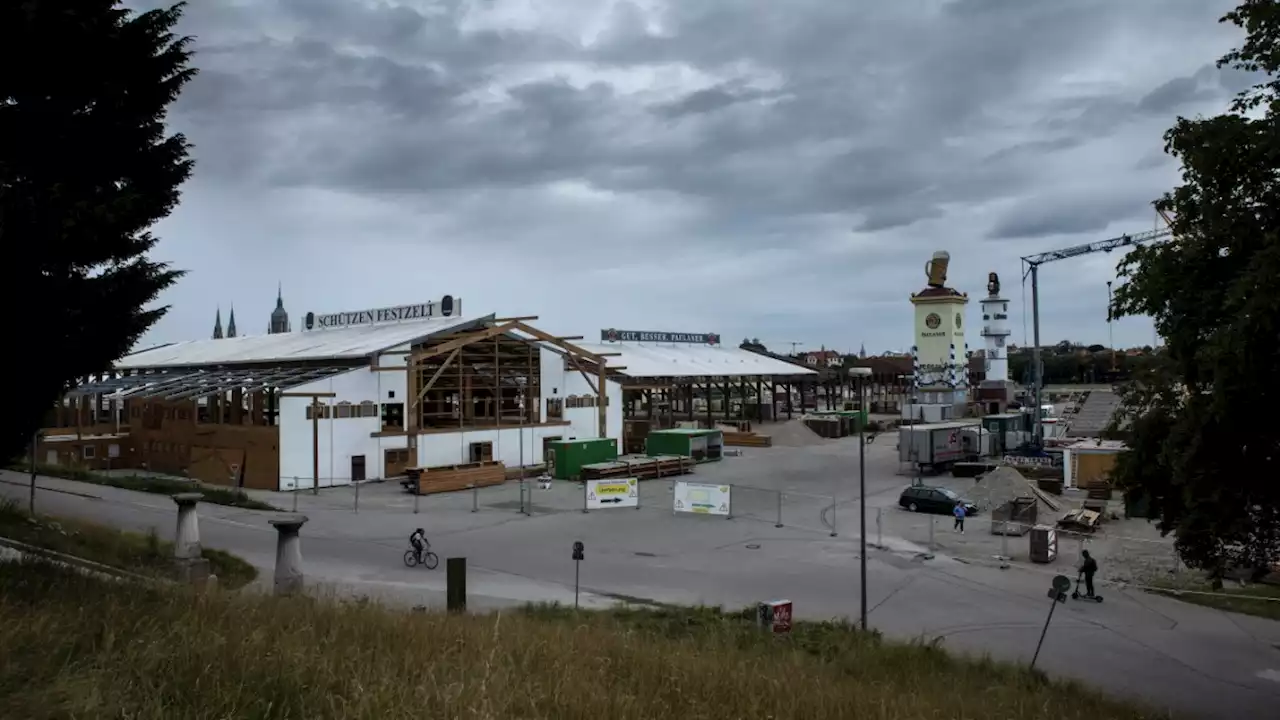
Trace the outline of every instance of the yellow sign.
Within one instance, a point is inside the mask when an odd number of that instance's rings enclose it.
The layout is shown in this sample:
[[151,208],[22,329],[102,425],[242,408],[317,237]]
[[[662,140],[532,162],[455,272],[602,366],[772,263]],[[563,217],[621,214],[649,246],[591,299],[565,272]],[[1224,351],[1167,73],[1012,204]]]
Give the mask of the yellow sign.
[[626,482],[615,482],[605,483],[601,482],[596,487],[596,494],[601,496],[610,495],[627,495],[630,491],[630,484]]

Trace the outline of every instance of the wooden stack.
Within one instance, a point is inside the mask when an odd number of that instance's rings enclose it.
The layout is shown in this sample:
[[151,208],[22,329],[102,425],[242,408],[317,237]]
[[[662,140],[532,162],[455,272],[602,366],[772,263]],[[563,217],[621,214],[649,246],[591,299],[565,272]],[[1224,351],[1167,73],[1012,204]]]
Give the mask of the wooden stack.
[[630,478],[634,477],[642,480],[687,474],[692,472],[696,463],[692,458],[679,456],[630,457],[624,456],[615,461],[583,465],[581,477],[583,480],[598,479]]
[[771,447],[772,442],[771,437],[753,432],[742,432],[726,431],[722,434],[725,446],[748,447]]
[[502,484],[506,478],[506,470],[503,462],[485,461],[480,462],[423,468],[407,468],[406,473],[410,479],[417,481],[409,489],[423,495],[437,493],[450,492],[467,489],[473,486],[483,487]]

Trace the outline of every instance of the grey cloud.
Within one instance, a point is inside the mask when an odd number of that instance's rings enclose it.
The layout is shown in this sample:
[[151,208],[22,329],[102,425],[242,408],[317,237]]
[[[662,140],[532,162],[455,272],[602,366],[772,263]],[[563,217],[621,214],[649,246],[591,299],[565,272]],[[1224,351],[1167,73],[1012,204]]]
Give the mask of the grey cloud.
[[735,83],[723,83],[712,87],[696,91],[685,96],[676,101],[658,104],[653,107],[654,111],[663,116],[671,118],[708,113],[742,103],[766,97],[770,94],[759,90],[743,87]]
[[[260,61],[261,74],[244,80],[239,93],[230,93],[231,82],[214,74],[208,87],[195,89],[194,107],[255,103],[275,108],[368,105],[392,116],[370,137],[302,137],[293,156],[309,165],[291,169],[284,158],[275,179],[370,191],[521,184],[581,177],[621,191],[671,190],[702,198],[723,211],[760,216],[818,212],[866,214],[865,227],[883,229],[938,214],[940,205],[1000,193],[1026,180],[1018,158],[1006,154],[995,166],[973,171],[982,158],[944,144],[946,137],[968,132],[991,120],[991,105],[1036,82],[1057,63],[1086,52],[1079,39],[1106,26],[1108,4],[955,2],[930,22],[886,6],[815,2],[750,12],[715,3],[676,3],[663,19],[670,31],[660,38],[645,34],[638,9],[622,4],[604,41],[592,49],[577,48],[543,33],[511,32],[460,33],[456,4],[429,19],[401,8],[364,8],[355,2],[283,2],[284,15],[314,31],[310,42],[219,47],[216,52]],[[783,77],[780,102],[754,103],[765,94],[732,80],[648,109],[675,125],[666,129],[689,142],[628,142],[624,133],[642,107],[601,87],[575,88],[564,83],[536,82],[512,89],[510,108],[482,113],[456,102],[468,88],[482,87],[500,66],[533,59],[601,62],[622,67],[661,60],[686,62],[713,73],[746,60]],[[870,140],[851,150],[819,158],[788,159],[793,147],[863,134]],[[1095,136],[1122,117],[1100,104],[1077,111],[1075,136]],[[352,55],[327,44],[339,42],[384,46],[421,64]],[[774,174],[743,158],[777,159]],[[1081,140],[1068,137],[1038,142],[1068,146]],[[915,52],[901,52],[906,37],[914,37]]]
[[1150,113],[1166,115],[1175,112],[1181,108],[1214,97],[1216,93],[1212,89],[1204,87],[1195,76],[1173,79],[1156,88],[1139,100],[1137,106],[1139,110]]
[[988,239],[1000,240],[1033,238],[1057,235],[1100,232],[1113,222],[1135,216],[1145,205],[1149,206],[1154,197],[1145,198],[1132,191],[1105,195],[1084,193],[1071,196],[1033,197],[1019,203],[1017,207],[998,221],[987,234]]

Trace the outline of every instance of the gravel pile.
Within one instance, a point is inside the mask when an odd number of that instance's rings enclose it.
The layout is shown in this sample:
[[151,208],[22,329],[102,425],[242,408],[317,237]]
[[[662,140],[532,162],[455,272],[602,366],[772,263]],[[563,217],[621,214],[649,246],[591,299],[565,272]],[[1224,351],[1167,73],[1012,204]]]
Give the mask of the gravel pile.
[[1003,466],[981,477],[967,494],[968,499],[986,511],[999,507],[1017,497],[1036,497],[1031,483],[1015,467]]
[[757,428],[760,434],[771,436],[773,447],[809,447],[823,444],[827,441],[816,433],[805,424],[801,418],[797,418],[764,428]]

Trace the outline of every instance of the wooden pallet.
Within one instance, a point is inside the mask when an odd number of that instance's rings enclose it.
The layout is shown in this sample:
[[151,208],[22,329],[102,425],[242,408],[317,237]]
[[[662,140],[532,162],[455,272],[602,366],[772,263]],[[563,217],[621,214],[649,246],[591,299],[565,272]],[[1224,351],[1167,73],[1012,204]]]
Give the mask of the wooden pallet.
[[437,493],[450,492],[467,489],[473,486],[483,487],[502,484],[506,479],[506,468],[502,462],[487,461],[482,462],[423,468],[407,468],[406,473],[411,481],[408,489],[422,495]]
[[752,432],[743,432],[725,431],[723,434],[724,445],[728,446],[745,447],[771,447],[772,441],[770,436],[762,435]]

